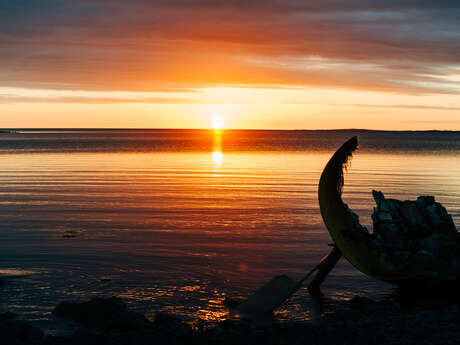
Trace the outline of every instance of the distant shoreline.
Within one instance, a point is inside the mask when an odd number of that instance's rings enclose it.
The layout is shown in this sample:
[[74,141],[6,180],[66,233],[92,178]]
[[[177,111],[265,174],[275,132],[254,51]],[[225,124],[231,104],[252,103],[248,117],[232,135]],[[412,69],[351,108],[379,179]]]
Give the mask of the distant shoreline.
[[[41,131],[58,132],[76,132],[80,131],[91,132],[97,132],[132,131],[136,132],[149,131],[212,131],[215,129],[197,128],[0,128],[0,133],[15,133],[24,131],[25,132]],[[291,131],[302,132],[323,132],[346,133],[460,133],[460,130],[439,130],[435,129],[427,130],[389,130],[367,129],[362,129],[351,128],[347,129],[225,129],[222,131],[247,131],[262,132],[260,131],[269,132],[287,132]]]

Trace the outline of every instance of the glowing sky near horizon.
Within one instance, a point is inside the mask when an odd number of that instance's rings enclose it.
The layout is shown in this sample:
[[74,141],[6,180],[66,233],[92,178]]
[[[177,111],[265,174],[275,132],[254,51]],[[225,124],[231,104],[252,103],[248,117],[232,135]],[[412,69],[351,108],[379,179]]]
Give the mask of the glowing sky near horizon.
[[326,128],[413,129],[460,129],[460,21],[460,4],[456,1],[336,1],[218,0],[122,1],[82,0],[75,2],[56,0],[7,0],[0,3],[0,128],[49,127],[160,128],[211,128],[217,115],[227,128],[315,129]]

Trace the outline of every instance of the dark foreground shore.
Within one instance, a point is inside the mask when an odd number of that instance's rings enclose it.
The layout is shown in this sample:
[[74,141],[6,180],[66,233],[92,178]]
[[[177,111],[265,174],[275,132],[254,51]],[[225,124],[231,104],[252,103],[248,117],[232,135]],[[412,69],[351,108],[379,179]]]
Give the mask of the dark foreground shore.
[[141,314],[129,310],[121,299],[115,297],[94,299],[83,303],[74,303],[62,302],[53,310],[56,317],[65,319],[75,324],[75,330],[67,336],[58,336],[46,335],[42,330],[23,322],[15,320],[17,315],[9,313],[0,314],[0,344],[32,344],[36,345],[67,344],[103,345],[108,344],[253,344],[434,344],[460,344],[460,329],[458,325],[460,318],[460,309],[457,305],[436,303],[430,306],[402,306],[396,303],[384,302],[377,302],[361,297],[356,297],[350,301],[344,303],[340,311],[330,312],[318,322],[294,323],[279,323],[267,325],[260,325],[250,320],[227,320],[211,326],[207,325],[190,326],[176,316],[159,313],[152,323]]

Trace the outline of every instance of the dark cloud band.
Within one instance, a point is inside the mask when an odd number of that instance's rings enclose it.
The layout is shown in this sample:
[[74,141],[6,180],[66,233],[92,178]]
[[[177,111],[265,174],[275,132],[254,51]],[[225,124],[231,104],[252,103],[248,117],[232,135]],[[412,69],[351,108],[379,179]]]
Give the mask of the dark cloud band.
[[[0,6],[0,79],[3,86],[39,85],[44,83],[68,84],[75,88],[102,90],[156,90],[162,83],[180,83],[213,85],[230,84],[296,85],[352,88],[409,92],[435,92],[458,93],[459,83],[444,77],[458,73],[460,50],[460,3],[456,1],[413,0],[409,1],[371,1],[367,0],[335,1],[284,1],[278,0],[230,1],[210,0],[120,1],[85,0],[79,1],[47,0],[1,0]],[[321,57],[327,62],[316,61],[314,71],[306,60],[303,66],[298,62],[307,57]]]

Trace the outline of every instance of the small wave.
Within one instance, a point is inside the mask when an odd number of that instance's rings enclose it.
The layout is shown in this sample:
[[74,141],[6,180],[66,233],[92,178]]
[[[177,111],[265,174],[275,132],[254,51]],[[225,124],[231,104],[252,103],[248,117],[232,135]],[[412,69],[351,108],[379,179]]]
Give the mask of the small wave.
[[16,269],[10,268],[12,269],[0,269],[0,275],[6,277],[14,277],[25,276],[34,274],[38,274],[40,272],[30,270]]

